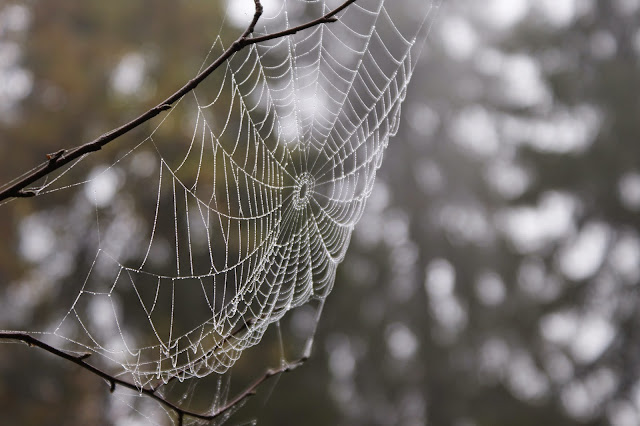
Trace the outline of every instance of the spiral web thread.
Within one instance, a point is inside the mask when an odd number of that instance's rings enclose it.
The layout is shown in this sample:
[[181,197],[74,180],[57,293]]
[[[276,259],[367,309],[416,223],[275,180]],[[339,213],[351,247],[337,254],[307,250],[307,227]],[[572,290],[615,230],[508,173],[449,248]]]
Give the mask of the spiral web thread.
[[[103,355],[143,387],[155,380],[185,379],[226,372],[247,348],[259,343],[267,327],[292,309],[314,299],[323,301],[333,286],[336,267],[344,257],[352,230],[360,217],[390,137],[395,134],[399,121],[400,107],[438,1],[397,1],[361,0],[348,7],[335,23],[317,26],[294,35],[251,46],[235,55],[217,74],[187,96],[163,119],[153,132],[113,164],[81,183],[89,195],[108,176],[127,173],[127,168],[151,158],[154,171],[145,181],[145,195],[155,199],[155,208],[143,214],[145,225],[135,220],[123,224],[109,216],[96,198],[95,232],[99,247],[76,299],[51,333],[76,348]],[[300,24],[302,9],[317,18],[341,2],[285,0],[271,14],[267,9],[254,32],[258,36]],[[179,110],[190,112],[192,137],[183,141],[163,141],[163,129]],[[413,18],[414,28],[401,30],[394,22],[393,12]],[[56,185],[57,177],[38,189],[40,194],[65,189]],[[226,47],[219,36],[210,55]]]

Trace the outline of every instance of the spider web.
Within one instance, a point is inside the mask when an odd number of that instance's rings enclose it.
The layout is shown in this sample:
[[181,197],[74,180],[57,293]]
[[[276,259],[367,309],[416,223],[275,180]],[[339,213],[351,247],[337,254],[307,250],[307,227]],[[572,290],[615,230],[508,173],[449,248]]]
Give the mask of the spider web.
[[[71,304],[47,335],[73,350],[101,354],[117,375],[130,377],[140,386],[227,372],[246,349],[259,343],[270,324],[278,322],[287,312],[312,300],[322,303],[333,287],[336,267],[344,257],[353,228],[359,220],[390,138],[399,126],[400,107],[439,0],[413,2],[369,0],[351,4],[334,24],[320,25],[290,36],[250,46],[237,54],[163,117],[152,131],[110,165],[95,167],[87,180],[70,184],[65,179],[80,161],[36,189],[39,195],[77,188],[92,202],[93,222],[86,230],[86,240],[95,242],[95,255],[85,269],[83,283],[72,291]],[[288,0],[268,3],[254,36],[280,31],[327,13],[343,2]],[[118,182],[144,187],[139,200],[118,201]],[[229,46],[219,35],[210,51],[205,64]],[[179,140],[168,136],[176,126],[188,127],[190,135]],[[413,28],[399,28],[394,14],[413,24]]]

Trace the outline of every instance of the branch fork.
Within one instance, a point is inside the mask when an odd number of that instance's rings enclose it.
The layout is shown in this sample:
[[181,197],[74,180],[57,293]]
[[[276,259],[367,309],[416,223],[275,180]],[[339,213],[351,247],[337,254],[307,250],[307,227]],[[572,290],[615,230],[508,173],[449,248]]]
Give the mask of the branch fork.
[[[163,112],[172,108],[175,103],[196,87],[218,68],[235,54],[250,45],[288,36],[312,27],[338,21],[336,15],[357,0],[347,0],[343,4],[315,20],[278,32],[256,37],[252,36],[263,12],[263,7],[260,0],[254,0],[255,12],[251,23],[237,40],[203,71],[162,102],[131,121],[104,134],[94,140],[71,149],[62,149],[46,155],[47,161],[0,191],[0,202],[12,198],[24,198],[36,196],[39,191],[25,188],[67,164],[92,152],[99,151],[104,146],[126,134]],[[242,403],[250,396],[255,395],[259,386],[272,377],[291,371],[300,366],[308,359],[307,355],[294,362],[285,364],[278,368],[268,370],[244,390],[226,404],[209,413],[198,413],[183,409],[157,392],[165,383],[145,388],[114,376],[88,363],[91,353],[71,353],[58,349],[27,333],[7,331],[0,331],[0,341],[20,341],[30,346],[39,348],[55,356],[66,360],[82,368],[103,379],[108,383],[110,392],[114,392],[118,386],[139,392],[151,398],[176,414],[179,426],[183,425],[184,417],[190,417],[207,421],[211,421],[228,412]]]
[[242,35],[211,64],[207,68],[162,102],[129,122],[106,133],[94,140],[73,148],[47,155],[47,162],[0,191],[0,202],[12,198],[23,198],[36,196],[38,191],[24,190],[27,186],[32,184],[56,170],[71,162],[92,152],[98,151],[104,146],[126,134],[165,111],[172,108],[173,104],[194,89],[212,73],[236,53],[253,44],[288,36],[312,27],[337,21],[336,15],[357,0],[347,0],[341,5],[319,18],[289,29],[278,32],[257,37],[252,37],[256,26],[263,12],[263,7],[260,0],[254,0],[255,6],[255,11],[252,21]]

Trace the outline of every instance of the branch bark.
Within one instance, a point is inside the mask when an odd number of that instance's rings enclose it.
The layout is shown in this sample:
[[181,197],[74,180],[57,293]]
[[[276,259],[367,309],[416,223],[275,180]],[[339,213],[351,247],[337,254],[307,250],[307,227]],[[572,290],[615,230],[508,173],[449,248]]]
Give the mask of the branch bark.
[[135,384],[116,377],[90,364],[86,360],[92,354],[88,353],[77,355],[60,350],[26,333],[16,332],[0,332],[0,340],[21,341],[30,346],[36,347],[79,366],[106,381],[110,387],[110,392],[114,392],[117,385],[140,393],[154,400],[176,413],[178,420],[178,425],[181,426],[185,417],[190,417],[209,421],[214,420],[240,404],[249,397],[255,395],[258,387],[270,378],[293,370],[306,362],[307,356],[292,363],[288,363],[276,369],[268,370],[244,390],[224,405],[209,413],[198,413],[184,409],[157,393],[160,386],[152,388],[139,387]]
[[[242,35],[211,64],[207,68],[162,102],[129,122],[106,133],[94,140],[70,149],[62,149],[47,155],[47,161],[40,166],[25,174],[0,191],[0,202],[12,198],[31,197],[37,195],[37,190],[25,188],[67,164],[83,156],[100,150],[106,145],[133,130],[163,112],[171,109],[173,104],[195,88],[236,53],[250,45],[288,36],[309,28],[337,21],[336,15],[357,0],[348,0],[326,14],[314,20],[286,30],[258,37],[251,36],[264,10],[259,0],[254,0],[255,12],[252,21]],[[62,351],[27,333],[6,331],[0,333],[0,340],[24,342],[30,346],[37,347],[57,357],[68,361],[105,380],[109,385],[112,393],[119,386],[139,392],[158,402],[175,413],[178,419],[178,425],[182,426],[185,416],[205,420],[213,420],[228,412],[256,393],[258,387],[270,378],[292,370],[303,364],[307,358],[305,357],[276,369],[270,369],[225,405],[209,413],[198,413],[186,410],[158,394],[158,390],[162,385],[151,387],[140,387],[135,384],[114,376],[88,363],[89,353],[79,355]]]
[[172,108],[173,104],[195,88],[217,69],[235,54],[250,45],[291,35],[303,30],[316,26],[337,21],[336,15],[357,0],[348,0],[336,8],[319,18],[289,29],[259,37],[251,37],[263,12],[260,0],[254,0],[255,6],[255,11],[253,19],[242,35],[211,64],[207,68],[162,102],[129,122],[106,133],[94,140],[73,148],[60,150],[53,154],[47,154],[47,161],[32,171],[25,174],[10,185],[0,191],[0,202],[12,198],[23,198],[37,196],[37,190],[29,190],[25,188],[67,164],[87,154],[101,150],[104,146],[126,134],[160,114]]

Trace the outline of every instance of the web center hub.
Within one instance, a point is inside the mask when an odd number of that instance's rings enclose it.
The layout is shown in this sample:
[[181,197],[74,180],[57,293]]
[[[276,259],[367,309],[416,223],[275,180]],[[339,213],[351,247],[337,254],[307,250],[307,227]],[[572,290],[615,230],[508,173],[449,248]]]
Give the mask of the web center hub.
[[309,200],[314,192],[315,180],[311,174],[305,172],[299,176],[296,180],[294,191],[294,207],[297,209],[302,209],[308,204]]

